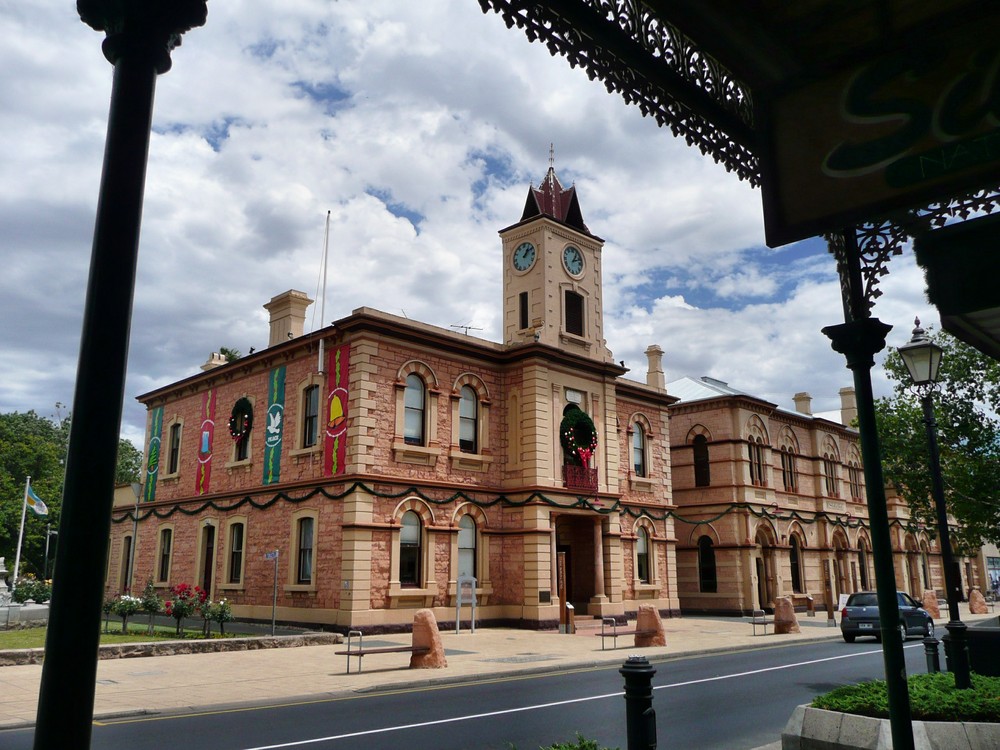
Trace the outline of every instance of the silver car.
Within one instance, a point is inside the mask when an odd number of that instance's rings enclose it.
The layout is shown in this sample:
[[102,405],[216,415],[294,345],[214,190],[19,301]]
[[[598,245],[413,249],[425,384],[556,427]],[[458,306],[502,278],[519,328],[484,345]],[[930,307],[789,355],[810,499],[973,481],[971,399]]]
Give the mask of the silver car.
[[[881,642],[882,636],[879,619],[879,610],[876,592],[865,591],[851,594],[841,612],[841,621],[840,625],[843,637],[846,642],[851,643],[859,636],[871,636]],[[903,640],[912,635],[928,636],[934,634],[934,625],[932,617],[917,601],[907,594],[897,591],[900,620],[900,630]]]

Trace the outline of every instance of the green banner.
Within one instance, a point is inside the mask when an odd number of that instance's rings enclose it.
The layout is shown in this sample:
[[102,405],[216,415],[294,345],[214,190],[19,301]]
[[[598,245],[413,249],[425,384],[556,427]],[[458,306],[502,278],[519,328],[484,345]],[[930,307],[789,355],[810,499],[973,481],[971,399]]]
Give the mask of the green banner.
[[264,453],[263,484],[267,485],[280,481],[280,466],[283,431],[283,419],[285,392],[285,382],[286,368],[282,366],[272,370],[269,376],[268,399],[268,406],[264,431]]
[[163,407],[157,407],[152,413],[146,459],[146,478],[144,494],[144,501],[149,502],[154,501],[161,451],[161,437],[163,417]]

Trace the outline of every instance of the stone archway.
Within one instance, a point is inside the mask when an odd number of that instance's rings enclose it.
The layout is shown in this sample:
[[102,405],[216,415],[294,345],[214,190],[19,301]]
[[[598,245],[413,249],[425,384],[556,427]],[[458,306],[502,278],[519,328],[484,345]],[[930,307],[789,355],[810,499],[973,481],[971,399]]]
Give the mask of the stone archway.
[[776,576],[776,549],[773,531],[767,526],[762,525],[757,530],[755,537],[756,550],[754,557],[754,562],[757,585],[756,590],[757,608],[767,611],[773,611],[773,601],[778,596]]
[[851,585],[849,576],[850,572],[848,565],[850,558],[849,552],[850,548],[848,539],[843,529],[837,528],[833,535],[834,561],[834,600],[839,600],[840,596],[851,593],[853,589]]
[[[600,591],[597,582],[598,571],[596,561],[598,548],[595,542],[595,521],[600,529],[600,519],[585,515],[565,514],[557,515],[555,520],[556,538],[556,552],[565,554],[566,587],[568,603],[573,604],[576,615],[588,614],[592,597],[605,594],[602,586]],[[603,583],[603,569],[600,573]],[[595,610],[594,614],[600,614]]]

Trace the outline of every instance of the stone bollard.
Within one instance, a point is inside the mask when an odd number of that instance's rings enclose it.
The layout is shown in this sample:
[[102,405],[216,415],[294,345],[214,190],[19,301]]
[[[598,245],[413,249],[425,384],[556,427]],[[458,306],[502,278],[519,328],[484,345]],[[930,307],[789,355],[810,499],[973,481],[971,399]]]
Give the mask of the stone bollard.
[[973,587],[970,592],[969,597],[969,602],[970,614],[988,614],[989,610],[985,598],[978,587]]
[[638,610],[636,624],[636,630],[652,634],[642,635],[637,633],[635,637],[635,647],[666,646],[665,635],[662,620],[658,610],[654,605],[646,604],[640,604]]
[[938,647],[939,641],[932,635],[928,635],[922,641],[924,646],[927,669],[927,673],[937,673],[941,671],[940,666],[940,659]]
[[655,711],[652,707],[652,678],[656,671],[644,656],[629,656],[619,672],[624,678],[624,697],[626,705],[627,750],[655,750],[657,742]]
[[800,633],[801,631],[791,599],[787,597],[780,597],[774,600],[774,630],[775,634],[783,634]]
[[411,644],[416,647],[428,647],[429,651],[421,654],[415,653],[411,654],[410,669],[423,669],[444,668],[448,666],[439,630],[432,609],[422,609],[415,612]]

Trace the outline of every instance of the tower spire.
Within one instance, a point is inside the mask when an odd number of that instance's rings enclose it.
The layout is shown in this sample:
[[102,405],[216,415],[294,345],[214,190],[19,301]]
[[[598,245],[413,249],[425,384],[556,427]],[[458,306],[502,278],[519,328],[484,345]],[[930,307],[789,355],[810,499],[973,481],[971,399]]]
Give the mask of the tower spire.
[[554,171],[554,144],[550,142],[549,157],[549,169]]

